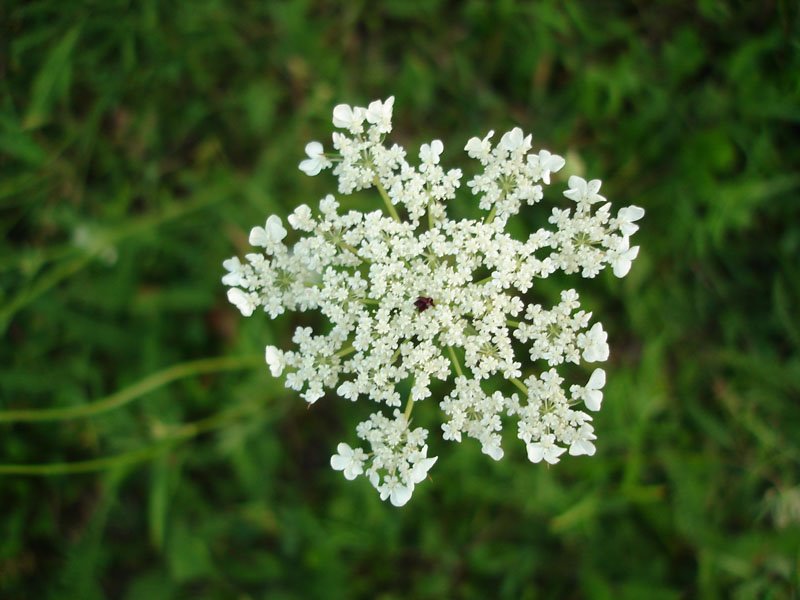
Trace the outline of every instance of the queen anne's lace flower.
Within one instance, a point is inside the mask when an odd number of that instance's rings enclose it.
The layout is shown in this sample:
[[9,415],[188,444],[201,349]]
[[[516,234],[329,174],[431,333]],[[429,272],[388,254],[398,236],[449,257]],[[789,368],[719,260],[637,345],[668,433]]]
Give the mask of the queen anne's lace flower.
[[[624,207],[612,218],[611,205],[599,193],[601,181],[570,177],[565,201],[551,210],[547,226],[521,239],[506,233],[505,224],[526,205],[540,203],[553,174],[564,168],[565,159],[546,150],[532,151],[532,136],[515,127],[492,146],[493,133],[467,141],[465,149],[483,168],[466,183],[487,215],[481,220],[453,218],[446,209],[460,187],[462,171],[442,168],[443,143],[436,139],[420,147],[418,167],[409,163],[403,147],[384,145],[384,136],[391,131],[393,97],[364,108],[340,104],[333,111],[335,155],[325,155],[321,143],[309,142],[300,169],[310,176],[332,167],[341,194],[376,187],[389,213],[342,210],[333,195],[321,199],[316,212],[303,203],[287,219],[291,234],[275,214],[250,232],[250,242],[264,251],[224,261],[229,300],[247,317],[260,307],[272,318],[288,311],[319,311],[330,322],[322,334],[301,326],[293,334],[294,349],[286,351],[268,345],[264,354],[271,373],[311,404],[331,392],[351,401],[366,399],[386,408],[358,425],[355,435],[367,444],[364,450],[340,442],[330,464],[349,480],[364,475],[384,499],[399,507],[406,503],[438,458],[428,456],[427,429],[411,427],[414,407],[436,395],[443,414],[442,438],[459,442],[466,436],[479,441],[483,452],[495,460],[503,458],[502,430],[509,417],[517,418],[517,437],[524,442],[531,462],[558,463],[562,455],[594,455],[592,417],[581,409],[600,410],[606,373],[596,367],[585,385],[570,385],[568,394],[557,368],[564,363],[601,362],[608,359],[607,332],[581,307],[576,290],[563,291],[559,303],[549,308],[537,301],[536,281],[558,271],[592,278],[609,265],[618,278],[627,274],[639,250],[629,242],[645,210],[635,206]],[[441,393],[437,382],[454,382],[449,392]],[[514,393],[503,391],[507,381]]]

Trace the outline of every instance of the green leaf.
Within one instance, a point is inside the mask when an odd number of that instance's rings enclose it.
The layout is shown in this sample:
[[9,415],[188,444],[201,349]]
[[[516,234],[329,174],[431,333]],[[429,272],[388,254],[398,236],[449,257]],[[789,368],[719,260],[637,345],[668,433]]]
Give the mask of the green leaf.
[[29,105],[23,121],[23,127],[27,129],[40,127],[47,122],[50,118],[54,104],[68,93],[71,79],[72,53],[80,32],[80,27],[74,27],[68,31],[57,45],[52,49],[37,75],[33,83]]
[[47,153],[31,136],[20,128],[18,124],[13,119],[4,116],[0,118],[0,154],[5,154],[21,161],[33,167],[37,167],[41,165],[47,157]]
[[214,570],[209,550],[202,536],[202,532],[195,530],[190,530],[186,523],[178,521],[171,527],[167,550],[167,557],[169,570],[173,580],[180,583],[212,574]]
[[129,471],[123,468],[108,473],[104,475],[100,492],[96,499],[97,504],[88,522],[83,526],[79,536],[67,549],[66,560],[51,598],[82,598],[87,600],[102,599],[105,595],[97,578],[108,558],[103,545],[103,540],[110,513],[117,499],[121,485]]
[[150,471],[150,488],[148,500],[149,523],[149,530],[150,540],[154,547],[160,551],[163,547],[169,500],[171,472],[170,463],[172,456],[165,453],[153,461]]

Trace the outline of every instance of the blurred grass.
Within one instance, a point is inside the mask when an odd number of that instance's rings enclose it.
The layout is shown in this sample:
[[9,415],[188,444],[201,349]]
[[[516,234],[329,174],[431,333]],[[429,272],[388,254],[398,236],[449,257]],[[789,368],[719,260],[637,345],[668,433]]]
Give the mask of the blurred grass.
[[173,365],[206,358],[260,354],[265,343],[287,343],[293,320],[241,319],[223,298],[221,260],[244,249],[249,226],[329,192],[330,177],[306,178],[295,169],[307,139],[327,139],[332,105],[396,95],[396,140],[415,145],[439,136],[453,154],[470,136],[520,125],[551,151],[569,152],[618,204],[637,203],[648,210],[640,235],[641,257],[623,282],[604,278],[580,288],[609,330],[613,352],[596,458],[566,460],[553,469],[530,465],[510,438],[505,461],[489,464],[474,445],[431,442],[440,459],[433,477],[401,512],[379,502],[367,483],[346,483],[326,466],[332,447],[349,434],[358,416],[351,405],[332,398],[308,410],[260,369],[183,378],[113,412],[55,423],[0,423],[0,463],[29,464],[86,461],[152,446],[183,426],[232,412],[231,424],[182,444],[167,444],[146,464],[123,464],[100,473],[48,478],[0,477],[0,593],[5,598],[488,598],[793,598],[800,587],[800,121],[798,5],[789,1],[517,2],[509,0],[341,2],[320,1],[13,1],[0,5],[0,371],[0,410],[78,409]]

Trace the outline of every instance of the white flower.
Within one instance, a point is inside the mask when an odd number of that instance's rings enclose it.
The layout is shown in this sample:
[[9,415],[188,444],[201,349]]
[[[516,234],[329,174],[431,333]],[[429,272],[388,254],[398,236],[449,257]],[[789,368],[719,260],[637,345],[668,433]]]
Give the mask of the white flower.
[[623,235],[627,237],[633,235],[640,227],[634,223],[643,217],[645,213],[644,209],[634,205],[630,205],[619,210],[617,218],[619,225],[619,229]]
[[228,289],[227,296],[230,303],[237,307],[243,316],[247,317],[251,316],[258,304],[258,299],[256,295],[252,293],[247,293],[240,289],[235,287]]
[[228,272],[222,279],[223,284],[231,287],[240,285],[243,281],[243,266],[237,257],[233,257],[223,261],[223,266]]
[[313,230],[315,224],[312,215],[310,207],[305,204],[299,205],[287,219],[291,227],[295,230],[309,232]]
[[270,369],[270,371],[273,377],[279,377],[282,373],[285,367],[284,353],[274,346],[269,345],[265,349],[265,356],[266,362]]
[[606,198],[598,193],[601,186],[601,181],[596,179],[587,181],[580,177],[572,175],[568,181],[569,189],[563,195],[579,204],[582,203],[593,204],[599,202],[605,202]]
[[519,127],[515,127],[510,131],[504,134],[500,140],[499,147],[510,152],[513,152],[517,150],[526,150],[530,148],[532,136],[530,134],[526,137],[523,132]]
[[554,445],[555,436],[551,435],[545,435],[540,442],[527,444],[527,449],[528,459],[534,463],[538,463],[544,460],[550,464],[555,464],[559,462],[559,458],[567,449]]
[[542,149],[536,157],[538,164],[534,165],[540,170],[540,179],[549,185],[550,183],[550,174],[557,172],[564,166],[566,162],[564,158],[558,155],[550,153],[548,150]]
[[602,389],[605,385],[606,379],[606,372],[601,368],[596,368],[593,372],[586,386],[586,391],[584,401],[585,405],[589,410],[596,411],[600,410],[603,397]]
[[471,158],[479,159],[484,165],[488,161],[491,151],[491,147],[490,138],[494,135],[494,131],[490,131],[483,139],[477,137],[473,137],[469,139],[464,149]]
[[370,103],[366,111],[366,118],[368,122],[376,126],[380,133],[387,133],[391,131],[391,124],[394,100],[394,96],[391,96],[384,101],[376,100]]
[[[427,476],[428,472],[438,459],[438,457],[431,457],[429,458],[423,458],[412,467],[409,476],[409,481],[414,484],[422,483]],[[427,446],[424,446],[421,451],[423,455],[427,455]]]
[[629,238],[622,238],[621,246],[612,257],[611,261],[614,275],[619,278],[626,276],[631,269],[632,261],[638,256],[639,246],[635,246],[629,249]]
[[300,162],[299,169],[310,176],[316,176],[323,169],[331,165],[331,161],[324,155],[324,149],[321,143],[313,141],[306,144],[305,151],[308,158]]
[[413,492],[413,486],[405,485],[401,484],[397,479],[391,479],[381,487],[380,494],[381,500],[389,499],[391,504],[396,507],[403,507],[410,499]]
[[424,167],[439,164],[440,156],[443,150],[443,143],[439,139],[431,141],[431,144],[423,144],[420,149],[419,157]]
[[352,133],[360,133],[362,129],[362,124],[367,115],[367,111],[359,107],[354,108],[346,104],[338,104],[333,111],[333,123],[336,127],[349,130]]
[[595,323],[589,331],[585,334],[578,335],[578,345],[583,348],[582,358],[588,362],[598,362],[607,361],[609,354],[609,347],[607,343],[607,333],[604,331],[601,323]]
[[253,227],[248,238],[251,245],[267,248],[279,243],[286,237],[287,231],[283,226],[280,217],[273,215],[267,219],[264,227]]
[[597,450],[592,442],[596,438],[591,427],[582,427],[578,432],[577,436],[570,445],[569,450],[569,454],[572,456],[578,456],[582,455],[593,456]]
[[503,457],[499,432],[501,425],[500,415],[506,410],[511,400],[505,397],[499,392],[489,395],[482,391],[479,380],[462,377],[456,378],[455,389],[439,404],[449,420],[442,424],[445,439],[460,441],[462,433],[481,441],[482,452],[497,460]]
[[342,471],[346,479],[353,480],[359,475],[363,473],[363,466],[366,456],[360,448],[354,450],[347,443],[339,443],[337,447],[337,453],[332,456],[330,460],[331,467],[335,470]]
[[498,445],[487,445],[482,447],[482,452],[490,456],[493,460],[498,461],[502,459],[504,455],[503,449]]
[[[315,327],[296,326],[290,350],[267,345],[264,358],[273,376],[284,378],[285,385],[310,404],[333,395],[352,401],[368,401],[378,408],[355,428],[363,449],[340,443],[330,465],[350,479],[362,476],[393,506],[404,506],[438,461],[428,455],[428,429],[411,427],[416,411],[441,410],[441,437],[448,441],[480,444],[481,451],[494,460],[503,459],[504,429],[511,418],[531,462],[555,464],[568,451],[571,456],[594,455],[596,437],[589,412],[601,409],[606,372],[595,368],[585,386],[564,382],[575,370],[562,365],[605,361],[610,356],[606,333],[572,288],[563,290],[556,304],[530,304],[528,298],[546,296],[550,288],[540,281],[557,272],[590,278],[609,267],[618,277],[627,273],[639,250],[628,241],[645,211],[632,205],[612,216],[611,205],[599,193],[601,181],[571,177],[565,196],[576,202],[541,215],[542,227],[526,237],[507,223],[525,207],[537,205],[550,196],[551,174],[564,168],[565,159],[544,149],[532,150],[532,136],[515,127],[492,146],[492,134],[469,139],[464,150],[479,163],[466,185],[483,217],[458,219],[451,214],[450,204],[460,202],[462,170],[441,167],[444,144],[437,139],[419,147],[419,163],[411,162],[404,148],[383,143],[392,126],[393,96],[362,107],[340,104],[333,109],[333,152],[326,157],[319,142],[310,142],[299,168],[311,176],[330,166],[341,195],[376,188],[374,208],[344,210],[330,193],[313,208],[303,203],[288,216],[293,242],[284,244],[288,232],[276,214],[250,232],[250,242],[260,250],[223,262],[229,300],[247,317],[260,307],[272,320],[287,312],[316,312]],[[443,396],[430,400],[442,388]]]

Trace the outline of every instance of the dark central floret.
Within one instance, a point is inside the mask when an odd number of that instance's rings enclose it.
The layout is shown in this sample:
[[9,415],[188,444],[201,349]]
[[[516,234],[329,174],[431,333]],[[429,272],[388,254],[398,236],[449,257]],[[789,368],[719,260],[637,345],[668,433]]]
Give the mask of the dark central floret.
[[435,305],[434,300],[429,297],[419,296],[414,303],[415,306],[419,312],[423,312],[429,308]]

